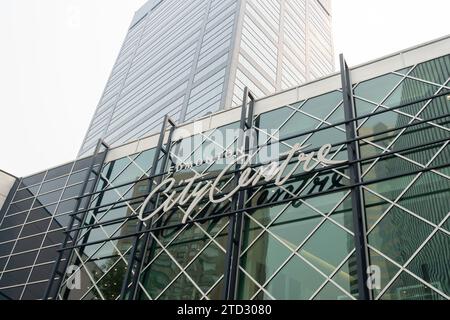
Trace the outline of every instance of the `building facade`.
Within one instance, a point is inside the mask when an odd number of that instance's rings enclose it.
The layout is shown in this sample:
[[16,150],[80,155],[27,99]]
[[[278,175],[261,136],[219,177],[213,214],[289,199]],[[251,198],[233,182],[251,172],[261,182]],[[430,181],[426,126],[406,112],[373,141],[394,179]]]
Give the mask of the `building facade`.
[[135,15],[82,145],[79,155],[83,156],[91,154],[98,139],[101,138],[114,147],[159,131],[166,113],[180,123],[223,109],[238,106],[241,102],[244,87],[248,86],[257,97],[263,97],[331,73],[334,69],[333,46],[331,32],[331,9],[330,0],[197,0],[190,1],[171,0],[149,0]]
[[[341,72],[255,101],[249,93],[242,105],[182,124],[165,121],[166,130],[113,148],[98,143],[96,152],[88,157],[17,180],[8,194],[0,213],[0,297],[14,299],[134,299],[157,300],[169,299],[342,300],[366,299],[395,300],[450,300],[450,40],[449,36],[349,69],[341,58]],[[253,139],[242,139],[239,128],[252,134]],[[237,162],[245,155],[253,161],[246,163]]]

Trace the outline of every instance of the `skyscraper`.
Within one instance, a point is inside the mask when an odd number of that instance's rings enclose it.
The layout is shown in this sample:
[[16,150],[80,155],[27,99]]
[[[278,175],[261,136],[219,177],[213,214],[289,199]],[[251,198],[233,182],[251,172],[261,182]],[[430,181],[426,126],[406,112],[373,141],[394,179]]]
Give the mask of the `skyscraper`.
[[330,0],[149,0],[135,15],[80,150],[79,156],[89,155],[100,137],[113,146],[143,137],[159,130],[164,116],[168,114],[180,123],[198,118],[212,112],[240,105],[244,87],[248,86],[257,97],[262,97],[300,84],[330,73],[334,70],[331,30]]

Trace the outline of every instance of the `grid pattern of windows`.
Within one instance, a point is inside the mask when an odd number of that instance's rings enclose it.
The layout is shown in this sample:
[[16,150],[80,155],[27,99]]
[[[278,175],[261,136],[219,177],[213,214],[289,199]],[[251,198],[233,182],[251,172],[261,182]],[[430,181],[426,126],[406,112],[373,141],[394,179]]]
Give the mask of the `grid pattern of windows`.
[[[103,138],[111,145],[116,146],[158,131],[164,116],[168,114],[178,121],[182,122],[219,109],[223,99],[225,77],[223,73],[231,57],[232,36],[236,19],[237,0],[220,1],[216,0],[195,0],[191,1],[165,0],[156,6],[145,5],[138,14],[143,17],[131,26],[91,125],[79,154],[86,155],[92,151],[98,139]],[[221,79],[217,79],[217,74],[223,74]]]
[[[337,191],[326,196],[319,193],[350,184],[344,167],[309,175],[300,168],[296,174],[300,176],[278,189],[269,184],[254,188],[246,204],[244,242],[239,267],[240,286],[239,299],[304,299],[324,297],[334,293],[340,299],[354,299],[356,286],[355,272],[350,266],[355,262],[350,191]],[[122,282],[128,266],[132,235],[136,224],[136,213],[140,208],[148,188],[145,178],[149,173],[154,151],[150,150],[106,164],[103,170],[104,185],[97,189],[99,193],[92,202],[88,221],[82,228],[84,236],[79,239],[80,247],[75,249],[74,261],[79,260],[77,272],[83,279],[81,291],[67,290],[68,277],[64,280],[59,299],[118,299]],[[150,262],[144,267],[139,285],[142,299],[220,299],[222,295],[229,217],[170,228],[150,234],[154,240]],[[266,145],[270,142],[286,152],[295,143],[318,145],[336,143],[332,151],[333,159],[346,160],[345,129],[332,125],[343,120],[342,93],[336,91],[290,105],[256,117],[259,146],[253,152],[254,159],[267,159]],[[171,165],[187,163],[217,155],[227,150],[235,150],[236,140],[218,143],[219,133],[239,128],[237,123],[181,140],[172,146]],[[173,177],[178,181],[190,177],[196,173],[208,173],[211,180],[225,167],[220,161],[176,172]],[[231,203],[212,205],[204,199],[188,219],[217,215],[230,210]],[[162,225],[177,224],[186,207],[180,206],[169,213],[166,218],[160,217]],[[218,192],[232,189],[233,174],[224,176]],[[269,205],[280,200],[304,195],[309,198],[280,205]],[[255,210],[249,209],[264,202],[270,204],[263,209]],[[315,133],[306,132],[323,127],[331,127]],[[283,138],[298,133],[298,138],[287,140]],[[215,150],[206,155],[204,150]],[[163,193],[161,201],[169,195]],[[99,244],[88,243],[104,240]],[[324,247],[334,249],[324,251]]]
[[232,38],[236,20],[237,7],[239,2],[234,0],[213,0],[208,15],[208,21],[205,27],[204,34],[194,77],[187,105],[186,113],[181,120],[189,121],[205,115],[219,110],[223,103],[227,67],[230,63],[232,52]]
[[[448,254],[450,245],[449,215],[450,165],[450,148],[449,107],[450,55],[354,85],[360,144],[364,199],[370,262],[381,269],[382,287],[373,291],[374,299],[450,299]],[[238,268],[238,299],[319,299],[346,300],[359,298],[351,186],[348,163],[330,167],[319,165],[313,173],[296,166],[292,179],[282,186],[265,183],[250,189],[245,204],[243,238]],[[201,200],[189,218],[193,222],[185,226],[178,224],[189,204],[181,205],[151,221],[157,230],[149,232],[152,239],[149,262],[144,266],[139,282],[140,299],[221,299],[224,285],[229,216],[213,217],[232,210],[231,201],[213,205],[206,198]],[[153,149],[104,164],[103,182],[94,198],[75,255],[83,285],[81,292],[67,289],[65,281],[58,296],[62,299],[118,299],[122,282],[128,266],[132,235],[137,223],[136,215],[148,190],[148,177],[155,153]],[[279,153],[271,154],[269,150],[288,151],[295,144],[308,145],[311,150],[328,143],[332,145],[331,159],[346,161],[348,154],[342,91],[338,90],[287,105],[254,117],[259,142],[250,153],[257,162],[279,159]],[[228,150],[236,151],[236,139],[225,143],[216,138],[227,129],[236,129],[239,124],[233,123],[228,126],[210,130],[173,144],[169,165],[175,166],[214,156]],[[207,179],[214,180],[225,165],[219,161],[170,173],[177,183],[196,174],[208,173]],[[228,192],[233,188],[234,174],[230,172],[222,177],[216,192]],[[170,195],[162,190],[159,201],[166,201]],[[207,216],[210,220],[196,221]]]
[[180,123],[193,120],[224,108],[239,106],[244,87],[248,86],[259,98],[288,87],[292,87],[333,71],[331,32],[329,11],[316,0],[194,0],[190,1],[172,0],[162,0],[156,6],[150,1],[138,12],[125,40],[79,154],[89,155],[100,137],[113,147],[159,131],[164,115],[169,114]]
[[[127,263],[132,244],[132,237],[127,237],[135,232],[137,219],[136,214],[140,206],[136,203],[147,190],[147,178],[151,170],[154,154],[153,149],[105,164],[101,172],[101,181],[97,186],[96,193],[91,199],[85,221],[80,232],[80,236],[75,245],[96,241],[98,244],[75,249],[72,254],[71,261],[78,260],[78,268],[73,272],[80,274],[81,280],[81,290],[67,291],[60,297],[66,299],[81,299],[85,300],[98,299],[105,299],[112,300],[117,298],[119,293],[126,270]],[[61,285],[65,288],[70,281],[66,278]],[[123,237],[118,240],[114,240],[115,237]]]
[[[355,271],[347,268],[354,260],[354,238],[351,196],[348,190],[331,191],[350,184],[347,169],[343,167],[310,174],[300,169],[293,174],[299,177],[283,186],[277,187],[270,184],[259,188],[252,195],[249,207],[268,202],[273,204],[281,200],[300,197],[300,199],[246,212],[244,237],[239,266],[239,299],[294,299],[303,300],[324,298],[328,294],[330,299],[338,299],[347,300],[354,299],[356,286]],[[270,142],[283,152],[288,151],[294,144],[309,145],[311,149],[327,143],[333,144],[332,159],[347,160],[346,138],[345,130],[339,126],[334,127],[344,116],[341,92],[335,91],[262,114],[257,118],[260,148],[264,150],[266,144]],[[294,134],[299,137],[285,140]],[[322,195],[326,189],[328,194]]]
[[[358,123],[359,136],[377,135],[360,141],[361,157],[381,156],[384,154],[395,153],[390,156],[368,160],[362,163],[363,179],[368,182],[388,177],[387,181],[369,183],[363,187],[368,227],[367,235],[371,262],[380,267],[382,272],[381,287],[374,291],[374,298],[383,300],[420,299],[442,300],[450,297],[450,258],[449,254],[450,236],[449,224],[450,214],[449,190],[450,186],[450,55],[434,60],[358,84],[355,89],[357,111],[361,117],[368,115]],[[403,105],[407,106],[387,113],[376,114]],[[391,131],[386,134],[381,134],[387,130]]]
[[256,0],[246,0],[245,15],[241,33],[240,50],[238,58],[238,68],[234,85],[233,95],[230,105],[239,106],[241,102],[244,87],[248,86],[257,97],[263,97],[278,91],[284,90],[329,74],[334,70],[333,46],[331,32],[331,19],[329,2],[321,4],[318,0],[272,0],[268,1]]
[[[353,88],[360,155],[363,201],[369,262],[380,269],[381,286],[372,289],[374,299],[397,300],[413,299],[428,300],[450,299],[450,201],[450,54],[442,57],[354,84]],[[237,298],[260,300],[268,299],[333,300],[358,299],[358,286],[353,197],[348,158],[348,141],[342,89],[337,88],[330,92],[273,108],[255,115],[254,122],[258,139],[249,152],[257,165],[280,160],[280,154],[289,151],[296,143],[306,146],[305,154],[325,144],[331,144],[330,159],[345,161],[329,167],[312,159],[318,165],[311,171],[290,162],[291,176],[281,187],[269,180],[248,187],[243,212],[242,244],[237,267]],[[86,219],[76,227],[81,232],[67,258],[76,268],[74,274],[66,275],[58,292],[58,299],[118,299],[129,264],[139,211],[149,191],[149,177],[157,150],[149,149],[105,163],[101,169],[101,178],[87,207]],[[15,299],[41,298],[66,224],[90,161],[85,159],[21,179],[0,225],[0,292]],[[230,216],[233,211],[232,199],[213,204],[204,196],[188,217],[188,224],[179,224],[190,203],[177,204],[151,221],[149,233],[152,240],[147,260],[138,279],[139,299],[221,299],[223,295],[228,248]],[[178,184],[198,174],[209,174],[190,191],[198,193],[202,185],[217,178],[226,165],[217,156],[227,151],[236,152],[239,123],[230,124],[172,142],[168,167],[159,169],[175,180],[175,191],[179,192],[185,187]],[[235,189],[234,166],[222,176],[214,191],[225,194]],[[176,171],[168,170],[184,163],[195,163],[209,158],[217,160]],[[81,289],[70,290],[67,285],[75,274],[81,277]],[[176,195],[160,189],[158,201],[166,201]]]
[[64,232],[75,206],[75,198],[80,195],[82,185],[86,179],[91,158],[86,158],[25,178],[21,179],[16,189],[11,191],[13,195],[12,201],[8,204],[6,213],[0,222],[0,292],[12,299],[42,299],[51,274],[55,259],[64,237]]
[[318,78],[332,71],[334,67],[333,44],[331,29],[331,18],[327,12],[323,8],[318,1],[307,1],[306,7],[307,16],[307,20],[306,22],[308,30],[307,35],[307,81]]

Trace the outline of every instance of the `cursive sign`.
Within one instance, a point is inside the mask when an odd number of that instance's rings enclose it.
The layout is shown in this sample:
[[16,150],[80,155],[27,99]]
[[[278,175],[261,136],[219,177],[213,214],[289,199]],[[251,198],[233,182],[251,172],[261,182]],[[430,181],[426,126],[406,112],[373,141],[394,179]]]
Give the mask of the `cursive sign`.
[[[340,161],[332,160],[329,155],[332,148],[330,144],[323,145],[317,152],[311,152],[306,154],[302,151],[311,145],[302,146],[296,143],[288,153],[284,154],[286,158],[281,164],[277,162],[273,162],[255,169],[250,167],[251,161],[251,157],[244,154],[240,154],[221,171],[214,181],[199,181],[210,173],[202,174],[196,173],[192,178],[180,181],[178,184],[174,178],[168,178],[163,181],[150,192],[140,209],[138,216],[139,219],[144,222],[149,220],[160,213],[166,213],[172,210],[176,206],[184,206],[190,204],[183,216],[182,223],[185,223],[192,212],[201,201],[206,197],[212,204],[218,204],[231,199],[242,188],[256,185],[263,180],[267,182],[274,181],[275,186],[281,186],[285,184],[301,165],[305,172],[311,172],[321,164],[325,166],[330,166],[344,163],[347,161]],[[218,187],[223,177],[237,164],[242,164],[239,180],[235,188],[226,194],[218,198],[217,193]],[[159,206],[148,215],[144,216],[147,205],[160,191],[164,193],[168,196]],[[186,184],[185,188],[180,192],[174,191],[174,188]],[[297,160],[292,169],[286,172],[290,163]]]
[[[249,202],[249,206],[256,205],[258,206],[275,204],[279,201],[285,200],[289,200],[303,191],[305,195],[310,195],[317,192],[330,191],[339,188],[344,187],[343,181],[344,177],[341,173],[333,172],[327,174],[317,175],[314,173],[303,175],[294,181],[289,182],[281,188],[272,191],[272,188],[263,186],[259,189]],[[221,215],[232,210],[230,201],[224,203],[208,205],[199,207],[192,215],[199,219],[207,219],[199,224],[206,224],[204,227],[208,233],[215,229],[218,223],[220,223]],[[180,229],[189,230],[193,225],[185,227],[181,226],[165,229],[160,231],[160,236],[168,239],[176,235]],[[173,210],[162,218],[162,225],[170,225],[170,222],[174,220],[174,215],[180,212],[177,210]],[[304,203],[300,200],[293,200],[291,204],[293,208],[300,208]],[[246,211],[250,213],[254,211]]]

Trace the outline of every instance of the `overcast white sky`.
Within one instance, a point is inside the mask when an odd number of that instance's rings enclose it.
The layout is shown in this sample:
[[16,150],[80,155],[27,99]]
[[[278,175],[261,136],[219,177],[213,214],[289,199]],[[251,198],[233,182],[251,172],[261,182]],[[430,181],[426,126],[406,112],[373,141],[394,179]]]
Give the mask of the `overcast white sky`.
[[[17,176],[23,176],[73,160],[77,153],[134,13],[146,0],[0,0],[0,168]],[[355,65],[424,42],[446,35],[450,32],[449,15],[450,6],[448,0],[333,0],[335,55],[344,52],[349,65]]]

